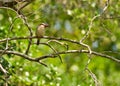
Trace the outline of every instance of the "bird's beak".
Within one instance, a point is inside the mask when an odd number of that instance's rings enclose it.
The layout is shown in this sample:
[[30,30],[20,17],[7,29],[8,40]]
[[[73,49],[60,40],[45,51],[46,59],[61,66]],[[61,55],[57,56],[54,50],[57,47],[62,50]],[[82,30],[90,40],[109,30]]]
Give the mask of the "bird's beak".
[[48,27],[49,27],[49,24],[46,24],[43,26]]

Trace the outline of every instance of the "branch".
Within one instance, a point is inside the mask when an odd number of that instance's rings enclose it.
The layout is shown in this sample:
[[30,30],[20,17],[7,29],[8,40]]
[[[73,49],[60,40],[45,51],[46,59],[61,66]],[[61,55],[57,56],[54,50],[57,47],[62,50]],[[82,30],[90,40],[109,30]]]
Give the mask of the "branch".
[[[31,29],[25,16],[19,11],[19,15],[21,15],[21,20],[22,18],[23,22],[26,26],[28,28],[30,37],[32,37],[33,33],[32,34],[32,29]],[[25,54],[28,54],[32,41],[32,39],[30,38],[28,46],[26,50]]]
[[7,74],[8,73],[6,69],[5,70],[1,64],[0,65],[0,69],[6,76]]
[[[47,45],[49,47],[56,53],[58,52],[56,51],[58,50],[54,49],[54,47],[53,47],[47,43],[39,43],[42,44]],[[59,60],[60,58],[61,63],[63,63],[61,56],[58,54]]]
[[[56,54],[47,55],[40,57],[38,59],[44,59],[44,58],[48,58],[48,57],[56,57],[57,54],[66,54],[66,53],[89,53],[89,50],[72,50],[71,52],[70,50],[64,52],[58,52]],[[81,45],[78,41],[75,40],[71,40],[66,38],[60,38],[59,36],[57,39],[56,37],[49,37],[49,36],[45,36],[41,38],[45,38],[45,39],[54,39],[55,40],[67,41],[67,42],[75,43],[75,44],[78,44]],[[99,53],[94,51],[91,51],[91,54],[93,54],[98,56],[100,56],[105,58],[111,59],[111,60],[115,61],[115,62],[120,63],[120,60],[117,59],[113,57],[108,55],[110,55],[102,54],[102,53]],[[14,38],[7,38],[7,39],[2,39],[2,40],[0,40],[0,42],[6,42],[7,40],[12,41],[12,40],[25,40],[25,39],[30,39],[30,38],[35,39],[39,37],[33,36],[33,37],[14,37]],[[30,59],[27,56],[28,60]],[[22,55],[23,57],[24,55]],[[26,57],[27,55],[25,56]],[[13,52],[13,51],[12,52]],[[10,52],[11,53],[11,52]],[[15,54],[16,54],[16,53]],[[18,54],[17,54],[18,55]],[[20,54],[21,55],[21,54]],[[33,59],[32,60],[33,60]]]
[[[90,48],[87,44],[82,43],[75,40],[67,39],[69,38],[56,37],[42,36],[44,37],[41,37],[39,38],[50,39],[56,40],[65,41],[77,44],[85,47],[88,48],[89,52],[91,53],[92,52]],[[8,41],[11,40],[9,41],[16,40],[20,40],[31,39],[35,39],[40,37],[33,36],[29,36],[27,37],[19,37],[9,38],[5,39],[7,38],[0,40],[0,42],[6,42],[7,39]]]
[[[30,60],[30,61],[35,61],[35,58],[33,58],[29,56],[19,52],[16,52],[16,51],[9,51],[7,50],[4,52],[4,50],[0,50],[0,53],[3,53],[3,54],[13,54],[24,58]],[[4,53],[3,53],[4,52]]]
[[99,14],[93,17],[90,22],[88,30],[85,35],[80,41],[81,44],[86,46],[88,48],[90,55],[92,53],[91,50],[91,48],[87,45],[82,42],[89,36],[89,35],[93,25],[93,21],[102,15],[107,9],[109,5],[109,0],[107,0],[104,8],[103,7],[103,11]]
[[[24,37],[17,37],[9,38],[1,39],[0,42],[6,42],[8,39],[10,41],[15,40],[19,40],[32,39],[36,39],[40,37],[32,36],[26,36]],[[81,45],[78,41],[69,39],[68,38],[54,37],[44,36],[39,38],[50,39],[58,40],[65,41],[66,41],[77,44]]]
[[[57,52],[53,54],[46,55],[35,58],[33,58],[25,54],[19,52],[13,51],[9,51],[7,49],[5,53],[4,51],[4,54],[13,54],[24,58],[31,61],[39,62],[41,60],[48,58],[53,58],[57,57],[58,54],[63,54],[76,53],[89,53],[89,51],[87,50],[70,50],[61,52]],[[92,51],[92,54],[98,56],[109,59],[118,63],[120,63],[120,60],[115,58],[116,57],[114,57],[104,54],[98,52]],[[5,50],[0,50],[0,53],[3,53],[3,51]]]
[[30,2],[26,2],[26,3],[21,5],[17,10],[19,12],[20,11],[28,5],[30,4]]
[[[43,56],[36,58],[36,60],[40,60],[50,57],[54,57],[58,54],[63,54],[76,53],[89,53],[89,50],[69,50],[67,51],[59,52],[55,54],[52,54]],[[91,54],[105,58],[109,59],[118,63],[120,63],[120,60],[115,58],[115,57],[110,56],[105,54],[93,51],[92,52]]]
[[95,84],[95,86],[99,86],[99,82],[95,74],[93,73],[92,72],[90,69],[86,68],[86,72],[87,70],[89,74],[93,80]]

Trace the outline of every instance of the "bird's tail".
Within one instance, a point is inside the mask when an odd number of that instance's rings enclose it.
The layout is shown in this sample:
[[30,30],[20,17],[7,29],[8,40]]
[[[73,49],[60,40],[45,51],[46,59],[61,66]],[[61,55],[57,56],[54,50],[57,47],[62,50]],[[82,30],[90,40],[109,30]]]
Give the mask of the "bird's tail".
[[40,39],[37,39],[37,45],[39,45],[40,41]]

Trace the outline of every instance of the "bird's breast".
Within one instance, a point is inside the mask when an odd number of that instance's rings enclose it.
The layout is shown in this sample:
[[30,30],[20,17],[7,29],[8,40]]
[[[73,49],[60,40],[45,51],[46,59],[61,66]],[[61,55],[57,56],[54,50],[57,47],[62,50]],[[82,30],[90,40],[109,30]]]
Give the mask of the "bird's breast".
[[41,37],[43,37],[45,33],[44,28],[38,28],[36,31],[36,36]]

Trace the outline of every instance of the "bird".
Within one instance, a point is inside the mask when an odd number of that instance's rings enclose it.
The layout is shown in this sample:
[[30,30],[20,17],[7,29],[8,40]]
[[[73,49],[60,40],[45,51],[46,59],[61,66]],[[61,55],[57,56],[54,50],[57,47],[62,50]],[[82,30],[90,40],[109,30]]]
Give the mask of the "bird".
[[40,42],[40,38],[44,36],[46,27],[50,26],[49,25],[45,23],[41,23],[41,25],[40,23],[36,29],[36,37],[38,37],[37,40],[37,44],[38,46]]
[[[40,23],[42,24],[39,24],[36,30],[37,43],[38,46],[40,42],[40,38],[44,36],[46,27],[49,27],[49,24],[44,23]],[[60,55],[58,55],[60,60],[61,60],[62,64],[63,63],[62,59]]]

